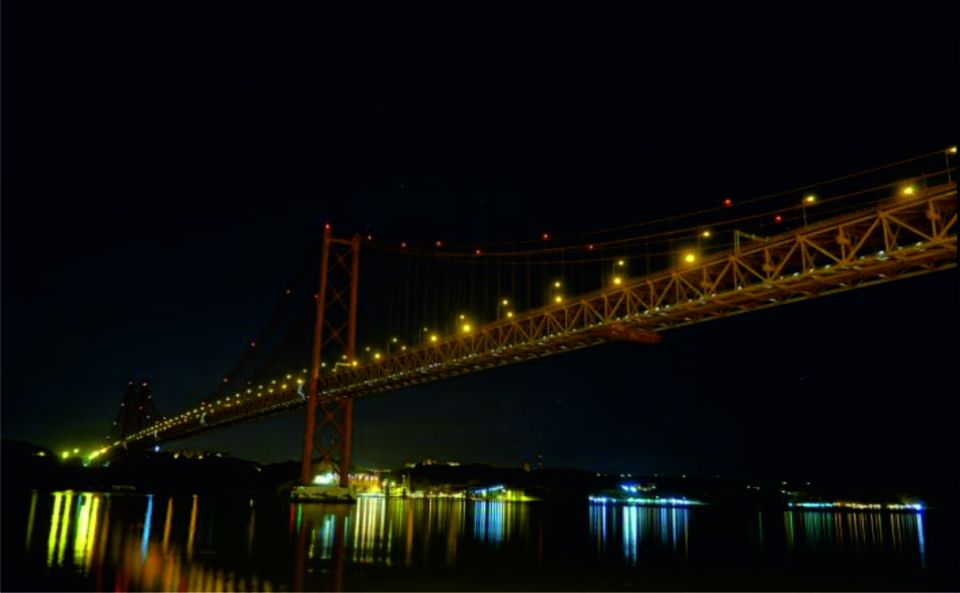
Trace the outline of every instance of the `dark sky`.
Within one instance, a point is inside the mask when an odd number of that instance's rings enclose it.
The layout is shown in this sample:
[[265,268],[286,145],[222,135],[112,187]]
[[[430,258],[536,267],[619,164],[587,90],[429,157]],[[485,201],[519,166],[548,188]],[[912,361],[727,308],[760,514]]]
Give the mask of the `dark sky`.
[[[170,413],[206,395],[260,327],[328,220],[342,228],[419,240],[526,240],[547,229],[559,235],[660,217],[715,205],[722,196],[758,196],[941,148],[958,141],[956,20],[940,9],[871,7],[850,16],[797,4],[768,9],[634,9],[466,4],[429,8],[192,7],[6,2],[3,7],[2,434],[54,447],[90,445],[111,423],[128,377],[150,377],[160,409]],[[428,456],[515,465],[541,452],[549,465],[648,471],[958,474],[957,279],[953,272],[677,331],[656,347],[615,345],[376,397],[357,405],[357,462],[384,466]],[[203,437],[199,444],[266,461],[294,458],[301,440],[300,413]]]

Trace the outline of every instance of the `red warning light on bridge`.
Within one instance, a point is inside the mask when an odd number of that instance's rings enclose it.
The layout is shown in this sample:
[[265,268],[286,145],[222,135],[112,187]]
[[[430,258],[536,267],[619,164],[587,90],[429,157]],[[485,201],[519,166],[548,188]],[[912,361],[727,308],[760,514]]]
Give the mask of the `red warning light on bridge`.
[[774,221],[777,225],[778,224],[782,223],[782,216],[778,214],[774,217]]
[[548,233],[544,232],[543,234],[542,232],[542,240],[546,241],[550,239],[550,237]]
[[437,248],[441,248],[443,246],[443,242],[439,240],[435,242],[435,245]]
[[732,199],[728,198],[727,198],[722,201],[724,207],[731,207],[733,203]]

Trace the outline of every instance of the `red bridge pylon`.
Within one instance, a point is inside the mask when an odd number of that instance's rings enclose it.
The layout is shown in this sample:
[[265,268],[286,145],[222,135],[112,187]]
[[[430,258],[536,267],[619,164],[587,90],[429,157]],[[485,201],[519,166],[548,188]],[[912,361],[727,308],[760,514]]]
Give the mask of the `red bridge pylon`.
[[321,365],[321,352],[333,350],[336,357],[328,372],[336,372],[338,367],[356,365],[355,352],[360,235],[356,235],[350,239],[333,238],[330,226],[325,225],[321,257],[319,290],[316,296],[316,313],[307,400],[303,455],[301,469],[301,483],[309,484],[313,481],[314,467],[337,468],[340,485],[346,487],[351,463],[353,416],[353,399],[319,400],[317,389]]

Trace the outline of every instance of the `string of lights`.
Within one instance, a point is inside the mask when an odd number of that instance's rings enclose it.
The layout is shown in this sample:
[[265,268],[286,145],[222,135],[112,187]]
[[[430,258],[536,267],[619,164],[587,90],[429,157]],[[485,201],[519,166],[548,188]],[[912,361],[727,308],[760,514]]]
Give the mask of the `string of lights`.
[[[739,248],[741,239],[755,241],[839,215],[874,206],[900,194],[907,196],[922,189],[932,178],[950,177],[954,169],[941,166],[932,172],[898,175],[899,179],[873,183],[864,188],[834,188],[834,192],[809,192],[839,181],[861,178],[866,173],[886,170],[930,156],[938,151],[809,185],[740,201],[725,200],[721,206],[610,229],[601,229],[564,237],[543,236],[536,248],[502,250],[502,246],[517,246],[525,242],[491,243],[461,251],[442,241],[436,241],[430,251],[405,242],[397,243],[364,238],[363,251],[380,257],[365,257],[364,272],[360,277],[364,320],[353,361],[344,359],[345,354],[325,350],[323,366],[328,371],[360,359],[374,361],[429,339],[550,304],[561,303],[569,294],[580,294],[604,286],[618,286],[630,278],[673,265],[689,264],[718,253]],[[289,353],[305,351],[303,343],[314,312],[315,254],[309,255],[300,286],[289,285],[262,330],[248,344],[241,357],[205,401],[219,400],[226,391],[245,386],[251,379],[273,373],[278,368],[300,368],[300,358]],[[718,211],[737,215],[665,229],[654,226]],[[647,232],[611,237],[609,233],[646,227]],[[774,198],[796,194],[788,203],[771,203]],[[587,244],[582,237],[601,237]],[[501,250],[487,248],[499,245]]]
[[[621,238],[603,240],[584,244],[562,245],[515,251],[492,251],[479,247],[461,251],[446,250],[440,241],[435,242],[435,251],[412,248],[409,243],[403,242],[399,244],[373,241],[366,241],[365,246],[383,251],[406,254],[411,257],[436,258],[452,262],[457,259],[472,260],[471,263],[487,259],[538,256],[576,252],[593,252],[614,246],[622,247],[638,243],[654,244],[667,242],[679,237],[694,235],[704,232],[704,223],[694,225]],[[815,194],[808,193],[799,201],[777,208],[721,220],[709,225],[714,228],[721,228],[736,224],[767,221],[782,222],[784,213],[804,211],[814,204],[826,204],[895,188],[904,188],[952,172],[953,168],[912,176],[909,183],[901,180],[881,184],[828,197],[820,197]],[[633,226],[649,225],[686,218],[691,214],[681,214]],[[859,208],[887,199],[885,193],[868,202],[850,203],[850,208]],[[778,192],[744,202],[755,203],[768,198],[788,193]],[[692,213],[698,214],[723,210],[724,206]],[[838,179],[846,179],[854,176],[846,176]],[[823,184],[811,184],[808,188]],[[588,233],[596,234],[602,231]]]

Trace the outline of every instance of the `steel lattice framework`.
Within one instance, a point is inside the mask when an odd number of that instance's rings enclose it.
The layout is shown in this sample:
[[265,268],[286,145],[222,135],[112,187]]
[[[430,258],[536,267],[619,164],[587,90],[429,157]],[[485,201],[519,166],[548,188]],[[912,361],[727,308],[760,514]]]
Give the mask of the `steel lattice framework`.
[[319,396],[321,350],[331,347],[346,360],[353,360],[355,351],[360,239],[357,235],[350,240],[332,238],[330,226],[325,225],[321,257],[320,286],[317,295],[316,317],[306,404],[306,420],[301,472],[301,483],[310,483],[313,475],[314,455],[319,454],[318,462],[326,470],[337,468],[341,486],[347,485],[352,450],[353,398],[328,398]]
[[[476,328],[473,332],[452,336],[366,365],[339,368],[317,378],[318,401],[332,402],[346,400],[618,340],[657,343],[661,331],[957,267],[957,185],[949,183],[888,200],[869,209],[847,214],[711,256],[697,263],[623,281],[622,285],[608,288]],[[304,405],[296,389],[306,378],[289,376],[271,383],[186,412],[140,432],[128,439],[127,443],[167,441]]]

